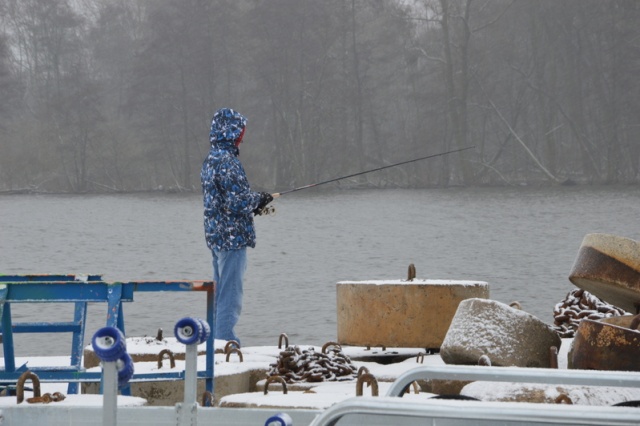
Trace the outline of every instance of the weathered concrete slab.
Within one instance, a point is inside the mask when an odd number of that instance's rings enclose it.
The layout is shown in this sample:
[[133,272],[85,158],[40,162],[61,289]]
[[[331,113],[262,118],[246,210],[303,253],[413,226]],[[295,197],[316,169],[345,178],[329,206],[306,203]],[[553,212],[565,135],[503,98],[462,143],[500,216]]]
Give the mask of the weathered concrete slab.
[[[172,406],[184,400],[184,381],[179,380],[173,381],[159,381],[139,382],[131,383],[131,395],[146,399],[149,406]],[[229,374],[219,375],[215,377],[214,402],[216,406],[223,397],[230,395],[254,391],[256,388],[256,383],[266,376],[266,366],[264,370],[247,370]],[[98,394],[100,383],[84,383],[83,388],[83,394]],[[205,380],[198,380],[196,394],[200,398],[205,392]],[[198,403],[203,403],[199,399]]]
[[496,301],[483,299],[468,299],[460,303],[440,350],[440,355],[446,364],[477,364],[481,356],[486,355],[494,366],[543,367],[551,367],[550,347],[554,346],[559,349],[561,345],[561,339],[549,326],[530,314]]
[[345,345],[366,346],[439,348],[445,336],[460,301],[470,298],[489,298],[489,287],[486,282],[476,281],[430,280],[415,279],[411,281],[346,281],[337,283],[337,311],[338,343]]
[[[214,401],[215,405],[226,395],[253,391],[257,382],[267,376],[269,365],[276,357],[271,355],[279,352],[277,347],[266,347],[249,349],[249,353],[245,353],[241,363],[237,355],[227,358],[221,351],[226,342],[216,340]],[[127,338],[128,352],[134,362],[135,373],[172,373],[183,372],[185,368],[185,345],[177,343],[176,338],[167,338],[159,340],[147,336]],[[184,380],[165,380],[159,379],[130,383],[132,395],[146,399],[149,406],[172,406],[184,400]],[[90,371],[100,371],[100,363],[91,346],[86,346],[84,352],[84,366]],[[99,393],[99,383],[83,383],[81,392],[89,394]],[[205,366],[205,344],[198,346],[198,369],[203,372]],[[205,380],[198,380],[197,393],[200,402],[205,390]],[[164,355],[161,359],[161,365],[158,365],[160,354],[170,350],[171,356]],[[176,362],[172,367],[171,357]]]

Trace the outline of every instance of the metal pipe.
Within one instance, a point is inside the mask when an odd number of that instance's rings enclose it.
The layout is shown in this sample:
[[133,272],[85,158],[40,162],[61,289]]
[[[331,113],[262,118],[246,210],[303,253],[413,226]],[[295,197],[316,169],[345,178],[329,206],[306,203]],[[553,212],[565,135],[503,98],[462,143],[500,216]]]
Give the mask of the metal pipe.
[[112,362],[103,362],[103,426],[117,426],[117,400],[118,388],[117,384],[118,380],[118,375],[116,361]]
[[185,358],[185,373],[184,396],[184,405],[187,406],[194,404],[196,402],[197,384],[197,344],[186,345]]

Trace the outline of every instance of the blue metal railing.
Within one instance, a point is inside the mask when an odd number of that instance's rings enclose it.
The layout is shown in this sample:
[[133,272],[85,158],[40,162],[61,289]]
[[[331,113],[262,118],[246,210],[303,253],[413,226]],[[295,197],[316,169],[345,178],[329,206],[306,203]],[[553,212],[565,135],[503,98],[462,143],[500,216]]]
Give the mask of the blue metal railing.
[[[105,282],[100,275],[81,276],[64,274],[53,275],[0,275],[0,300],[2,340],[5,364],[4,369],[0,369],[0,383],[10,384],[15,382],[26,369],[26,365],[16,369],[13,333],[72,333],[71,361],[69,367],[40,367],[30,368],[44,382],[69,382],[68,393],[78,393],[78,383],[89,381],[100,381],[100,374],[86,372],[81,364],[84,342],[87,311],[87,302],[103,302],[107,304],[106,326],[116,327],[125,333],[124,316],[122,306],[123,302],[133,302],[135,292],[180,292],[201,291],[206,293],[207,313],[207,320],[211,327],[214,321],[213,303],[214,291],[214,283],[210,281],[159,281]],[[11,303],[50,303],[74,303],[74,321],[59,322],[13,323],[11,316]],[[204,378],[206,390],[213,394],[214,358],[214,339],[212,334],[207,341],[206,350],[206,370],[198,373],[198,378]],[[166,373],[140,374],[134,376],[131,381],[172,380],[184,380],[184,373]],[[129,389],[125,389],[123,393],[130,393]]]

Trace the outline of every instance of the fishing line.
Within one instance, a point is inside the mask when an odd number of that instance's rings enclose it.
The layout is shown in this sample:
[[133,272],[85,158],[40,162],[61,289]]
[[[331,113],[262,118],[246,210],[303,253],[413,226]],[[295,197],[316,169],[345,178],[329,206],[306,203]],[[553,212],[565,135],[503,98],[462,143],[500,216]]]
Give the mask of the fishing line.
[[[351,174],[323,181],[305,185],[280,192],[271,194],[275,198],[287,194],[315,187],[323,185],[341,180],[350,178],[402,165],[442,156],[475,148],[475,145],[463,148],[449,151],[422,157],[376,168]],[[276,209],[272,206],[267,206],[256,214],[260,215],[265,214],[274,214]]]

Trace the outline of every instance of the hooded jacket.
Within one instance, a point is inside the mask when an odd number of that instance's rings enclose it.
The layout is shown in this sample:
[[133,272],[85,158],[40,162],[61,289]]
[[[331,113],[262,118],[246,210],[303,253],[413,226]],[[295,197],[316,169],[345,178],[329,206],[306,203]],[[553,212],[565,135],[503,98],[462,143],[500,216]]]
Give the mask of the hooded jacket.
[[235,142],[241,135],[246,123],[245,117],[230,108],[224,108],[217,111],[212,120],[210,135],[211,148],[202,166],[201,173],[204,207],[204,223],[206,243],[210,249],[223,250],[232,250],[247,247],[255,247],[255,232],[253,218],[253,212],[257,207],[261,198],[260,194],[251,190],[244,170],[238,158],[239,152]]

